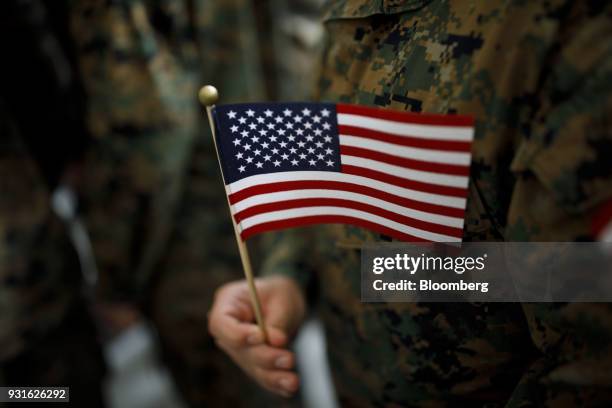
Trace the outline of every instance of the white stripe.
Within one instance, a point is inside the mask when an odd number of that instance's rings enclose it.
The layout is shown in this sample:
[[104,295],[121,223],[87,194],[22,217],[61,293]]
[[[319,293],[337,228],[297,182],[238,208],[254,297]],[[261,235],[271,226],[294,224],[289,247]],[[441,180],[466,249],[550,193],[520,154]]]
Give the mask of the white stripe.
[[359,115],[342,113],[337,113],[338,125],[345,125],[358,127],[403,136],[407,136],[420,137],[426,139],[444,140],[465,141],[472,141],[474,132],[473,127],[465,127],[445,126],[429,125],[405,123]]
[[301,217],[325,215],[329,215],[350,216],[356,218],[363,219],[390,228],[397,231],[430,241],[441,242],[460,242],[462,238],[458,238],[435,233],[407,226],[379,216],[362,211],[340,207],[325,206],[319,207],[308,207],[270,212],[253,216],[245,219],[240,222],[241,232],[254,226],[264,223]]
[[342,164],[351,165],[363,168],[377,171],[406,179],[425,183],[452,187],[467,188],[468,184],[468,177],[462,176],[448,175],[405,168],[373,160],[355,156],[341,155]]
[[403,146],[395,144],[366,138],[347,135],[340,135],[340,145],[356,147],[377,151],[395,156],[408,158],[423,161],[447,164],[464,165],[469,165],[471,156],[469,152],[449,152],[431,149],[427,149]]
[[294,190],[263,194],[250,197],[234,204],[233,206],[233,213],[239,212],[257,205],[301,199],[316,198],[331,198],[348,200],[360,203],[364,203],[392,212],[419,220],[457,228],[463,228],[463,219],[454,217],[441,215],[408,208],[383,200],[370,196],[357,193],[335,190],[313,189],[311,190]]
[[410,199],[427,203],[440,205],[455,208],[465,209],[466,199],[462,198],[423,192],[405,188],[360,176],[346,174],[335,172],[311,171],[297,171],[295,172],[289,172],[269,173],[250,176],[234,182],[226,186],[226,191],[228,195],[238,192],[253,186],[261,185],[280,182],[310,180],[319,181],[333,181],[349,183],[372,188]]

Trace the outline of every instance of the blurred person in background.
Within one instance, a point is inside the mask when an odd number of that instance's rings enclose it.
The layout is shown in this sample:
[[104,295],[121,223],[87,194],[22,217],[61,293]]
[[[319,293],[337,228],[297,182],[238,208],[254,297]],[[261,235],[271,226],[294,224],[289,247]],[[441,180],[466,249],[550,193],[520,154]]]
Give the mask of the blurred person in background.
[[[162,356],[186,402],[192,406],[275,406],[294,405],[263,393],[218,350],[204,325],[215,287],[242,276],[216,159],[204,116],[195,96],[202,82],[217,84],[224,102],[271,99],[283,93],[275,84],[283,78],[303,73],[284,60],[285,71],[277,70],[274,62],[285,54],[273,42],[276,22],[294,14],[279,14],[271,2],[231,1],[70,1],[62,2],[14,0],[4,3],[2,41],[9,52],[10,75],[3,75],[0,198],[0,292],[3,352],[0,361],[1,385],[71,385],[71,402],[102,405],[100,385],[105,370],[94,325],[81,289],[83,285],[75,253],[63,227],[49,207],[50,195],[61,179],[69,181],[79,196],[79,210],[89,233],[98,274],[95,312],[121,329],[143,314],[157,330]],[[316,35],[296,34],[308,38],[301,43],[285,43],[302,50],[303,63],[316,48]],[[301,4],[308,13],[316,13],[316,6]],[[304,76],[299,83],[306,89]]]

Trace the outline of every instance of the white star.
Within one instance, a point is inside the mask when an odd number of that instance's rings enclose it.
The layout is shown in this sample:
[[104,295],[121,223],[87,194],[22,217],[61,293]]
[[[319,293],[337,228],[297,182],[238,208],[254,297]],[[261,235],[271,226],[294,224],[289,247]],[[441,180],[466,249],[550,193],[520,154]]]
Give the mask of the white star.
[[294,159],[291,161],[292,166],[293,165],[296,166],[298,165],[298,161]]
[[241,116],[238,120],[240,124],[245,124],[246,122],[246,118],[242,117]]
[[298,114],[298,116],[295,116],[294,119],[295,122],[301,122],[302,118],[302,116],[301,118]]
[[324,117],[328,117],[330,115],[330,111],[328,109],[324,109],[321,111],[321,115]]
[[228,112],[227,114],[230,119],[234,119],[235,118],[237,113],[233,111]]
[[323,147],[323,143],[319,141],[320,142],[316,142],[315,144],[317,148],[321,148]]
[[322,154],[318,154],[317,156],[318,160],[322,160],[324,159],[324,155]]
[[279,167],[281,163],[282,162],[280,162],[277,160],[273,162],[273,163],[275,167]]
[[267,142],[264,142],[260,145],[265,149],[267,149],[269,145]]
[[297,151],[297,149],[295,148],[290,148],[289,150],[291,154],[295,154]]
[[261,168],[263,167],[263,163],[259,162],[258,162],[255,164],[257,168]]
[[269,139],[270,141],[275,142],[276,142],[277,138],[276,136],[270,136]]
[[325,152],[326,152],[326,155],[331,155],[333,152],[333,150],[329,148],[327,148]]
[[283,114],[286,116],[290,116],[292,113],[292,111],[287,108],[283,111]]
[[234,133],[238,131],[238,126],[234,125],[230,128],[230,129],[232,133]]
[[278,129],[277,132],[280,135],[284,135],[286,131],[285,129]]
[[260,131],[259,129],[259,133],[261,136],[265,136],[267,134],[267,130],[263,129],[261,129]]
[[259,137],[255,136],[254,136],[249,139],[251,139],[253,143],[257,143],[259,141]]
[[261,151],[262,150],[257,149],[253,152],[256,156],[260,155]]
[[327,166],[333,166],[334,162],[330,160],[329,160],[326,162]]
[[245,171],[245,166],[243,165],[238,168],[241,173]]
[[247,133],[249,132],[245,130],[241,132],[242,137],[247,137],[249,133]]
[[243,157],[243,153],[240,152],[236,154],[236,158],[239,159],[241,159]]
[[266,109],[268,110],[264,111],[265,116],[267,117],[271,117],[273,114],[273,113],[270,109]]
[[320,136],[322,133],[323,132],[319,129],[315,129],[314,132],[316,136]]
[[291,135],[289,137],[288,135],[288,140],[292,142],[295,140],[295,136]]
[[332,140],[333,139],[329,136],[325,136],[324,139],[325,142],[330,143]]
[[251,146],[250,144],[246,144],[243,146],[245,150],[250,150]]
[[327,123],[323,123],[323,125],[322,125],[325,130],[330,130],[331,127],[329,123],[325,122]]
[[249,123],[249,127],[251,130],[255,130],[257,126],[253,123],[251,123],[250,125]]
[[308,122],[304,124],[304,126],[306,129],[310,129],[312,126],[312,124]]
[[279,150],[276,148],[275,148],[271,150],[273,154],[278,154]]
[[320,123],[321,117],[317,115],[316,115],[312,118],[313,122],[318,123]]
[[286,153],[281,156],[283,160],[287,160],[289,157]]
[[267,125],[268,129],[273,130],[275,127],[276,126],[272,123],[268,123]]
[[307,149],[307,150],[309,154],[313,154],[315,151],[315,149],[311,147]]
[[305,108],[302,110],[302,114],[305,116],[309,116],[311,112],[309,109]]
[[301,141],[299,143],[298,141],[298,145],[301,149],[302,148],[305,146],[305,142]]
[[238,139],[234,139],[233,142],[234,146],[236,146],[240,145],[240,140]]
[[310,142],[314,140],[314,137],[312,135],[308,135],[306,138],[306,140]]
[[316,161],[311,159],[310,161],[309,159],[309,164],[312,166],[316,165]]
[[269,161],[271,158],[271,156],[270,155],[267,155],[263,156],[263,157],[265,161]]
[[252,117],[254,116],[255,112],[251,109],[250,109],[246,111],[247,116]]
[[247,163],[250,163],[248,164],[252,163],[253,159],[252,157],[247,157],[246,159]]
[[287,146],[287,142],[283,142],[285,141],[279,143],[281,148],[285,148]]
[[302,129],[297,129],[296,132],[300,137],[303,133],[305,131]]
[[303,153],[299,155],[300,159],[304,160],[304,158],[305,160],[307,156]]
[[260,123],[260,124],[265,122],[265,119],[264,118],[260,116],[261,117],[256,118],[257,122]]
[[293,128],[293,124],[291,123],[287,123],[286,126],[288,129],[292,129]]
[[281,116],[277,116],[276,118],[275,116],[275,120],[277,123],[281,123],[283,120],[283,118]]

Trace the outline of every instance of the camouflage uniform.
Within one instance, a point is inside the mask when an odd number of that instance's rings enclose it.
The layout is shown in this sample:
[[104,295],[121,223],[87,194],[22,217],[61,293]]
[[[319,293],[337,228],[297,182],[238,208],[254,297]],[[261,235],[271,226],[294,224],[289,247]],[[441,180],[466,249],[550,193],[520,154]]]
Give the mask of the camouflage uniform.
[[[599,206],[612,199],[612,125],[612,27],[610,3],[560,1],[488,1],[348,0],[333,2],[326,20],[327,40],[320,86],[320,100],[382,106],[407,111],[474,115],[476,126],[464,236],[465,241],[558,241],[593,240],[591,222]],[[370,304],[360,303],[360,247],[364,242],[388,239],[373,233],[348,226],[329,226],[277,234],[275,250],[265,265],[266,272],[291,275],[320,296],[319,311],[325,325],[331,367],[341,403],[347,406],[603,406],[612,402],[612,315],[609,304],[443,304],[437,303]]]
[[78,43],[78,52],[89,101],[88,122],[94,141],[85,161],[80,188],[83,214],[89,230],[100,275],[99,295],[104,299],[133,302],[141,306],[158,331],[163,356],[187,402],[193,406],[280,406],[289,404],[262,391],[235,366],[216,346],[206,330],[206,311],[210,308],[214,290],[225,282],[242,278],[242,273],[217,162],[203,109],[197,102],[197,90],[204,82],[218,86],[223,101],[266,100],[267,90],[263,79],[269,75],[262,60],[261,37],[268,35],[257,21],[266,10],[255,10],[250,0],[210,1],[122,1],[108,2],[83,0],[73,3],[72,32]]
[[7,1],[0,6],[0,41],[5,57],[0,85],[0,380],[2,386],[19,385],[71,386],[71,402],[79,405],[102,406],[101,382],[105,368],[94,325],[88,313],[88,305],[84,296],[78,259],[63,224],[51,209],[51,193],[58,183],[64,170],[84,149],[88,134],[82,120],[82,92],[65,23],[67,14],[64,5],[58,2],[51,11],[42,1],[21,2]]

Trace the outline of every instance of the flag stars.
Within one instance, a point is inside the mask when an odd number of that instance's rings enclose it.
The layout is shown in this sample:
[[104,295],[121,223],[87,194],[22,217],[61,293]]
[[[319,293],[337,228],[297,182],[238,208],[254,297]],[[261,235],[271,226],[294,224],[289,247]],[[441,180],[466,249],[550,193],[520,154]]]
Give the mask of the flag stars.
[[239,123],[241,124],[245,124],[247,119],[243,117],[240,117],[238,120]]
[[241,165],[238,169],[241,173],[245,171],[246,167],[243,165]]
[[247,116],[252,117],[254,116],[255,113],[256,112],[251,109],[250,109],[246,111]]
[[332,155],[333,151],[332,149],[328,148],[325,150],[327,156],[328,155]]
[[271,157],[269,154],[265,154],[267,155],[263,156],[264,161],[270,161]]
[[283,114],[286,116],[291,116],[292,112],[292,111],[287,108],[283,111]]
[[291,143],[292,142],[295,140],[295,136],[291,135],[289,137],[288,135],[288,139]]
[[301,160],[305,160],[307,156],[305,155],[307,154],[301,153],[299,156]]
[[291,154],[295,154],[297,153],[297,149],[295,148],[290,148],[289,150]]
[[305,142],[301,141],[299,143],[298,141],[298,145],[301,149],[302,148],[305,146]]
[[240,139],[234,139],[233,142],[234,146],[236,146],[240,145]]
[[253,123],[251,123],[248,125],[251,130],[254,130],[258,127]]
[[334,161],[330,160],[329,159],[326,163],[328,167],[329,166],[330,167],[334,165]]
[[263,167],[263,163],[262,162],[258,162],[254,164],[256,165],[257,168],[261,168]]
[[268,132],[266,131],[268,130],[262,129],[257,132],[262,136],[268,135],[267,134]]
[[275,136],[270,136],[269,139],[270,141],[275,142],[277,141],[277,137]]
[[233,111],[228,112],[227,114],[230,119],[234,119],[235,118],[237,114],[236,112],[232,110]]
[[325,135],[324,140],[326,143],[331,143],[332,139],[330,136],[326,136]]
[[278,128],[277,133],[282,136],[285,134],[286,130],[284,129],[279,129]]
[[310,154],[314,154],[315,150],[315,149],[311,147],[307,149],[308,153]]
[[255,152],[253,152],[255,156],[257,156],[261,154],[261,150],[257,149],[255,150],[253,151]]
[[308,135],[307,137],[306,135],[306,139],[308,142],[312,142],[314,139],[314,137],[312,135]]
[[285,141],[279,143],[279,144],[281,148],[285,148],[287,146],[287,142],[283,142]]
[[312,159],[307,162],[312,166],[315,166],[316,165],[316,161]]
[[321,115],[324,117],[329,117],[330,113],[331,112],[327,109],[323,109],[321,112]]
[[302,117],[301,117],[298,115],[294,117],[294,121],[296,122],[300,122],[302,121]]
[[273,119],[277,122],[275,123],[282,123],[283,119],[281,116],[277,116]]
[[237,132],[239,128],[238,127],[237,125],[232,125],[230,129],[232,133],[233,133]]
[[317,157],[317,159],[322,161],[323,159],[324,161],[324,155],[322,154],[318,154]]
[[315,143],[315,144],[317,148],[321,148],[323,147],[323,143],[319,141]]
[[320,123],[321,119],[321,117],[317,115],[316,115],[312,117],[313,122],[316,123]]
[[325,130],[329,130],[331,129],[331,125],[328,123],[326,122],[322,124],[323,129]]
[[322,134],[322,130],[318,129],[316,129],[315,128],[314,133],[317,136],[321,136]]
[[288,154],[284,153],[285,154],[281,155],[281,158],[284,160],[288,160],[289,156]]
[[268,117],[272,117],[273,113],[274,112],[269,109],[266,109],[264,112],[265,116]]
[[248,164],[251,164],[253,160],[253,159],[252,157],[247,157],[246,160]]
[[245,150],[249,150],[251,149],[251,145],[247,143],[248,144],[246,144],[243,146]]
[[267,127],[269,130],[274,130],[275,126],[273,123],[269,123],[268,122]]
[[265,142],[264,142],[261,144],[262,148],[267,149],[269,147],[269,143]]
[[254,136],[250,138],[253,143],[257,143],[258,142],[260,138],[256,136]]
[[306,122],[304,125],[304,126],[306,129],[310,129],[312,128],[312,124],[310,122]]
[[274,155],[278,154],[279,150],[276,148],[274,148],[271,150]]
[[242,159],[243,158],[243,154],[244,153],[240,152],[236,154],[236,158],[238,159]]
[[302,129],[298,129],[297,128],[296,133],[298,136],[302,136],[304,132],[304,130]]
[[245,138],[249,135],[249,132],[245,130],[241,132],[241,136]]
[[265,119],[264,118],[260,116],[261,117],[257,117],[256,120],[259,124],[263,124],[265,121]]
[[293,159],[291,162],[291,163],[293,166],[297,166],[299,162],[297,161],[299,160]]
[[301,111],[304,116],[309,116],[311,113],[311,111],[307,108],[305,108]]
[[281,164],[281,162],[277,160],[273,162],[273,163],[275,167],[279,167]]
[[289,122],[285,124],[286,128],[291,129],[293,129],[293,124]]

